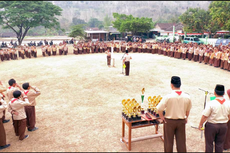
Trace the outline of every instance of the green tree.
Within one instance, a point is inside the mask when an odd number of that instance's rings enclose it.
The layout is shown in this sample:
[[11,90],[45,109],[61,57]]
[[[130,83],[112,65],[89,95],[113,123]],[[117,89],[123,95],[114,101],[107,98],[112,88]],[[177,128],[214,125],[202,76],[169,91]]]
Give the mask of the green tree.
[[188,10],[179,17],[180,21],[183,23],[184,27],[184,31],[189,32],[199,32],[201,33],[207,31],[208,28],[207,28],[210,22],[210,16],[208,12],[203,9],[197,8],[189,8]]
[[[104,20],[103,25],[105,30],[108,31],[109,31],[109,27],[112,25],[112,21],[110,17],[109,18],[108,13],[104,18]],[[106,42],[108,40],[109,34],[110,33],[106,33]]]
[[60,28],[60,25],[56,16],[60,16],[61,14],[62,9],[58,6],[54,5],[50,2],[42,1],[0,1],[0,25],[2,25],[4,29],[11,29],[16,33],[19,44],[20,45],[30,28],[33,28],[39,26],[43,26],[46,28]]
[[72,23],[75,25],[81,24],[85,24],[87,23],[83,20],[76,17],[73,17],[72,19]]
[[108,31],[109,30],[109,26],[113,25],[112,24],[112,20],[108,15],[108,13],[104,18],[104,22],[103,23],[104,29]]
[[80,25],[76,25],[72,27],[71,31],[68,36],[71,37],[75,37],[73,38],[78,37],[83,38],[85,36],[85,32],[84,31],[83,26],[86,26],[83,24],[78,24]]
[[153,28],[154,24],[152,20],[152,18],[148,18],[140,17],[142,18],[134,17],[131,15],[127,15],[123,14],[113,13],[113,17],[115,18],[115,21],[112,22],[114,26],[114,27],[118,29],[118,31],[123,32],[132,32],[132,34],[136,34],[140,32],[144,32],[144,33],[149,31],[149,30]]
[[212,1],[210,5],[209,6],[210,15],[211,15],[213,22],[218,24],[220,28],[224,30],[229,30],[230,32],[230,1]]
[[92,27],[98,27],[100,30],[103,26],[103,22],[98,20],[97,18],[90,18],[89,22],[88,23],[88,27],[94,28]]

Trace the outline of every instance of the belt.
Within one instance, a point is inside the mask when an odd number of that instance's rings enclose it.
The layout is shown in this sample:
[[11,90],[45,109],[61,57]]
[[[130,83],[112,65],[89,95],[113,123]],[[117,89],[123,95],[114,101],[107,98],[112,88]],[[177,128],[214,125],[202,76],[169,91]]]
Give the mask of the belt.
[[171,120],[185,120],[185,118],[183,119],[172,119],[166,118],[164,119]]

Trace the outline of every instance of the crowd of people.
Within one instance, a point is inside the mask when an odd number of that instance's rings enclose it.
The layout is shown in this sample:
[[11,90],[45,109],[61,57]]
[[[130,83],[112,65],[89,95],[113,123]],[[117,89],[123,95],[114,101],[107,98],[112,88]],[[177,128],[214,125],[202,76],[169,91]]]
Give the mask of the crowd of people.
[[[22,59],[29,58],[33,58],[31,57],[37,58],[37,47],[35,46],[24,46],[26,45],[15,48],[10,48],[0,49],[0,58],[3,63],[3,61],[16,60],[20,58]],[[61,43],[58,45],[55,44],[51,45],[43,45],[41,46],[42,54],[45,58],[45,56],[57,55],[57,51],[59,51],[59,55],[67,55],[68,51],[68,45],[67,47],[66,43]]]
[[[111,52],[112,48],[114,53],[118,53],[121,52],[125,53],[126,49],[130,54],[130,52],[137,53],[144,53],[159,54],[180,59],[186,59],[201,63],[208,64],[212,66],[221,68],[222,69],[230,71],[230,43],[226,46],[221,44],[217,47],[213,47],[212,45],[207,45],[194,43],[186,44],[181,43],[151,42],[142,43],[138,42],[123,42],[125,41],[117,42],[92,42],[90,41],[86,42],[81,41],[73,44],[73,54],[82,54],[99,53],[103,53],[108,50]],[[37,57],[37,46],[21,46],[17,48],[0,49],[0,55],[1,61],[8,60],[13,60],[18,59],[18,57],[22,58],[22,59],[26,58]],[[69,51],[69,48],[64,40],[62,43],[50,45],[42,45],[41,48],[43,56],[60,55],[67,55]]]
[[[80,54],[101,53],[105,52],[109,55],[111,55],[111,51],[116,52],[127,52],[123,60],[127,67],[130,67],[129,60],[133,58],[128,54],[129,52],[138,53],[162,54],[162,55],[180,59],[186,59],[201,63],[209,64],[215,67],[219,67],[230,71],[230,55],[229,53],[230,45],[214,47],[210,45],[199,45],[195,43],[193,44],[149,42],[145,43],[133,42],[79,42],[73,45],[73,54]],[[3,124],[10,121],[5,119],[5,114],[6,108],[11,114],[15,135],[19,137],[19,140],[23,140],[29,137],[25,133],[27,127],[28,131],[34,131],[38,129],[35,125],[35,115],[36,97],[40,95],[41,93],[39,89],[30,85],[28,82],[21,85],[23,86],[18,85],[14,79],[10,79],[8,82],[9,86],[7,89],[0,80],[0,120],[3,120],[0,123],[0,150],[8,147],[11,145],[6,143],[6,136]],[[171,79],[171,87],[173,91],[171,94],[165,96],[157,107],[160,117],[164,122],[164,146],[165,152],[173,152],[173,144],[174,136],[176,136],[177,151],[182,152],[186,152],[186,140],[185,125],[187,122],[192,105],[189,95],[180,90],[181,82],[180,78],[174,75]],[[199,129],[201,129],[205,121],[205,143],[206,145],[205,152],[213,152],[213,142],[215,142],[215,152],[223,152],[223,149],[230,149],[230,121],[230,102],[224,98],[225,89],[223,85],[217,85],[214,90],[216,98],[214,101],[208,102],[202,114],[202,117],[199,125]],[[17,53],[22,59],[25,55],[28,58],[37,57],[37,50],[35,46],[23,46],[16,49],[12,49],[5,58],[5,52],[1,58],[4,57],[3,61],[8,58],[17,59]],[[65,42],[58,45],[43,45],[41,48],[42,52],[42,56],[61,55],[68,55],[68,47]],[[127,68],[126,74],[128,77],[129,71]],[[230,96],[230,90],[227,91],[229,98]],[[166,113],[164,117],[163,115],[164,109]],[[6,99],[9,101],[7,105]],[[179,107],[183,104],[183,108]]]
[[[19,140],[23,140],[29,137],[29,135],[25,135],[26,129],[31,132],[36,130],[39,129],[35,126],[36,122],[35,114],[36,98],[38,96],[41,94],[40,90],[36,87],[35,86],[31,86],[28,82],[22,84],[22,86],[21,86],[17,84],[15,79],[11,79],[8,81],[9,87],[6,87],[0,80],[0,150],[4,149],[10,146],[11,145],[6,143],[6,135],[3,123],[6,123],[10,121],[10,119],[6,120],[5,117],[6,111],[8,108],[8,112],[11,113],[12,119],[15,135],[19,137]],[[8,103],[6,101],[7,99]]]

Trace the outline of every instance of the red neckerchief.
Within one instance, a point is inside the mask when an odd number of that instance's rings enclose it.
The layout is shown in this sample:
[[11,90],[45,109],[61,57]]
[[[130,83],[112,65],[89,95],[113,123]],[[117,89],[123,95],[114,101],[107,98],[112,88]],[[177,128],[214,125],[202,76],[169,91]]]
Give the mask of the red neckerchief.
[[180,96],[182,92],[183,91],[174,91]]
[[28,91],[24,91],[24,94],[27,95],[29,91],[28,89]]
[[10,90],[12,86],[9,86],[11,87],[8,87]]
[[15,99],[10,102],[13,103],[17,100],[19,100],[15,98]]
[[225,101],[225,99],[221,100],[219,99],[215,99],[221,104],[223,104]]

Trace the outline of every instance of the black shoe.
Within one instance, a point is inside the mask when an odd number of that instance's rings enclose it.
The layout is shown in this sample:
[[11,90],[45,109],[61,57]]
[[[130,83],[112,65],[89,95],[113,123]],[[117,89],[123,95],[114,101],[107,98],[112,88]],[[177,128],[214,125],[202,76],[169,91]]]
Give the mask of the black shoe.
[[39,127],[35,127],[31,130],[28,129],[28,131],[32,131],[30,132],[37,130],[38,128]]
[[0,150],[4,149],[10,146],[10,144],[8,144],[4,146],[0,146]]
[[30,135],[25,135],[24,139],[21,140],[21,141],[28,138],[29,136]]
[[10,121],[10,119],[8,120],[3,120],[3,123],[6,123]]

